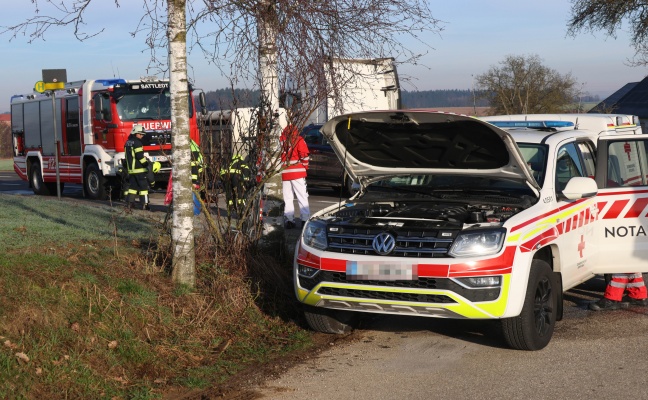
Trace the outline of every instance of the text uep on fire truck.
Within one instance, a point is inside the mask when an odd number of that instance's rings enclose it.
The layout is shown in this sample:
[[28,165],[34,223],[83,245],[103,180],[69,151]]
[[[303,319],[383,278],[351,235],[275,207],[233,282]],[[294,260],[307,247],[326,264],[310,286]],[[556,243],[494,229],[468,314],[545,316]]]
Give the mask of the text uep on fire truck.
[[[87,80],[66,83],[64,88],[53,93],[17,95],[11,97],[11,125],[14,148],[14,170],[23,180],[27,180],[36,194],[55,194],[57,178],[56,150],[58,153],[58,170],[60,183],[83,183],[84,195],[92,199],[103,199],[110,193],[119,193],[121,178],[116,174],[124,156],[124,146],[134,124],[142,124],[146,133],[143,140],[145,155],[149,160],[161,162],[162,167],[157,176],[160,180],[167,180],[170,172],[171,140],[171,115],[169,82],[155,78],[144,78],[140,80],[108,79]],[[191,85],[189,91],[189,121],[191,138],[199,143],[199,135]],[[58,150],[55,142],[55,133],[58,140]]]
[[636,115],[559,114],[499,116],[480,119],[467,116],[426,110],[397,110],[356,113],[335,117],[321,128],[351,177],[360,184],[360,191],[349,199],[315,213],[305,224],[294,255],[294,284],[297,299],[303,304],[306,319],[312,329],[333,334],[348,331],[361,313],[394,314],[439,318],[501,320],[502,333],[508,344],[515,349],[538,350],[550,343],[556,321],[563,319],[563,292],[601,273],[648,272],[648,163],[646,154],[648,135],[642,135]]

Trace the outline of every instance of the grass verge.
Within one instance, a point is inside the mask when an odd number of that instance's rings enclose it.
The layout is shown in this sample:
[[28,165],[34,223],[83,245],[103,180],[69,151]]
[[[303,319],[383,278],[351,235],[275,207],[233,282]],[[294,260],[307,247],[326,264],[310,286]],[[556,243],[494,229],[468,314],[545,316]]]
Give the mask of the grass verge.
[[13,171],[13,159],[0,159],[0,171]]
[[108,206],[86,204],[34,196],[0,195],[0,361],[0,398],[30,399],[34,398],[153,399],[180,391],[216,388],[238,372],[255,364],[264,363],[310,344],[310,335],[292,322],[293,318],[288,268],[264,254],[238,254],[234,252],[198,251],[198,283],[195,290],[174,286],[164,268],[168,239],[157,221],[143,213],[126,214]]

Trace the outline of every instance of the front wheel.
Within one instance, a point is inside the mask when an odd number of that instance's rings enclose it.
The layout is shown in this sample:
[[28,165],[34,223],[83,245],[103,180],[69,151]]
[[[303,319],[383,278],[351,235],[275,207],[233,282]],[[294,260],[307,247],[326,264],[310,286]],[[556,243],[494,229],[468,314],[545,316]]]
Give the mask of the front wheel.
[[304,315],[309,326],[312,329],[319,332],[331,334],[345,334],[351,332],[357,320],[357,313],[341,310],[336,310],[304,305]]
[[90,199],[97,200],[102,200],[106,199],[107,194],[105,184],[105,179],[97,164],[95,163],[91,163],[86,167],[84,179],[84,189],[87,195]]
[[540,350],[548,344],[553,334],[557,314],[558,286],[555,282],[552,270],[546,262],[541,260],[534,260],[532,263],[523,307],[519,316],[502,320],[502,325],[504,336],[508,344],[513,348],[521,350]]

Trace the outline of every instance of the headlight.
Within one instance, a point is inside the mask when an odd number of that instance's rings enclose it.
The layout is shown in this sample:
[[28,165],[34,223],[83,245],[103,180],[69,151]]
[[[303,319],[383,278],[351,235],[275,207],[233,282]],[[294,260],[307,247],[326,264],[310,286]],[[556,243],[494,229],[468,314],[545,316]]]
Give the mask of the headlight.
[[501,286],[501,276],[487,276],[483,277],[474,277],[456,278],[454,279],[463,286],[470,288],[488,288],[497,287]]
[[305,244],[320,250],[325,250],[327,247],[326,228],[326,224],[318,221],[308,221],[303,231],[302,238]]
[[506,229],[500,229],[492,230],[487,230],[471,231],[459,234],[450,248],[448,254],[454,257],[460,257],[483,256],[494,254],[500,251],[503,245],[506,233]]

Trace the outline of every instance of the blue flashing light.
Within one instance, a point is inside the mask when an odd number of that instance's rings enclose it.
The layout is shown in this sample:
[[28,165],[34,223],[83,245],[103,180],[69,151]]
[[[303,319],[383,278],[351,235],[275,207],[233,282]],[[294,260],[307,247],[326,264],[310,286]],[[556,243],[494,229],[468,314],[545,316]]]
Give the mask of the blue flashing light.
[[127,82],[123,79],[101,79],[94,81],[97,83],[107,87],[109,86],[113,86],[117,84],[124,84]]
[[575,126],[574,122],[566,121],[554,121],[548,120],[546,121],[487,121],[490,123],[500,128],[571,128]]

